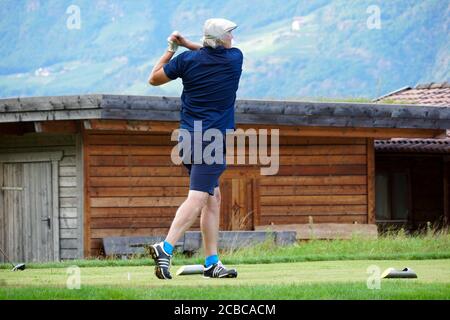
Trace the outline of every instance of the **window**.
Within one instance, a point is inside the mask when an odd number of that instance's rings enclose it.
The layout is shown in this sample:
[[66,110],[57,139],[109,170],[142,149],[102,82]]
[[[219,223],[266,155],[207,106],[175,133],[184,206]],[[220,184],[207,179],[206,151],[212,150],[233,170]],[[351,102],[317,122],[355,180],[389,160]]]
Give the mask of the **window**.
[[377,222],[390,221],[397,221],[399,222],[408,220],[409,208],[409,174],[405,171],[391,170],[381,171],[376,174],[375,186],[376,188],[376,218]]
[[408,195],[407,191],[408,187],[408,178],[406,173],[394,173],[391,175],[392,181],[392,213],[391,218],[394,220],[408,220]]
[[375,180],[376,188],[376,220],[389,220],[391,216],[390,204],[389,189],[389,178],[388,174],[382,173],[376,175],[376,182]]

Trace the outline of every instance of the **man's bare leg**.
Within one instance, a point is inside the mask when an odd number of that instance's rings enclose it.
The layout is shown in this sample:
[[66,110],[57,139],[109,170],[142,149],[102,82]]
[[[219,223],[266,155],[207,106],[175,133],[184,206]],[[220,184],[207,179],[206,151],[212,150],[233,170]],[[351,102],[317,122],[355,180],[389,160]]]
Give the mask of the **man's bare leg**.
[[206,257],[218,254],[217,253],[217,249],[219,229],[220,217],[220,205],[221,199],[220,190],[218,186],[214,191],[214,195],[209,197],[206,206],[202,208],[200,222],[202,234],[203,239],[204,251]]
[[217,253],[220,217],[220,192],[219,188],[215,188],[214,192],[214,196],[209,196],[207,204],[202,210],[200,223],[202,232],[203,241],[205,256],[206,256],[203,274],[204,277],[219,278],[237,278],[237,273],[236,269],[228,269],[221,263]]
[[205,192],[190,190],[187,198],[178,209],[175,217],[172,223],[165,241],[169,242],[173,247],[181,236],[189,229],[201,212],[208,202],[209,194]]
[[194,222],[208,202],[209,193],[190,190],[187,198],[178,209],[175,217],[172,223],[165,241],[149,246],[149,252],[155,263],[155,275],[160,279],[172,279],[169,269],[170,269],[173,248],[179,239],[184,233]]

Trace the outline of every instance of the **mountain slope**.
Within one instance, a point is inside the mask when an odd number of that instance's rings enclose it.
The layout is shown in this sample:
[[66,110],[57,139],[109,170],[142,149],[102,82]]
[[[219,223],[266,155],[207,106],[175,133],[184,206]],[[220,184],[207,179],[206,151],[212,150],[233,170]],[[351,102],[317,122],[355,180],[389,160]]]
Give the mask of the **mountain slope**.
[[[350,1],[346,0],[284,1],[220,1],[154,0],[150,1],[88,0],[71,1],[65,0],[1,0],[0,6],[0,96],[56,95],[101,92],[128,94],[154,94],[179,95],[182,87],[180,79],[162,87],[149,87],[146,81],[152,66],[165,49],[167,36],[175,28],[195,40],[200,39],[203,20],[212,17],[225,17],[237,22],[239,27],[235,32],[236,44],[244,53],[244,71],[238,95],[243,98],[273,98],[282,99],[374,97],[407,85],[414,85],[419,82],[445,81],[450,79],[450,0]],[[80,9],[81,29],[67,29],[67,21],[70,16],[66,11],[73,3]],[[369,29],[368,24],[373,16],[370,5],[375,5],[380,9],[381,29]]]

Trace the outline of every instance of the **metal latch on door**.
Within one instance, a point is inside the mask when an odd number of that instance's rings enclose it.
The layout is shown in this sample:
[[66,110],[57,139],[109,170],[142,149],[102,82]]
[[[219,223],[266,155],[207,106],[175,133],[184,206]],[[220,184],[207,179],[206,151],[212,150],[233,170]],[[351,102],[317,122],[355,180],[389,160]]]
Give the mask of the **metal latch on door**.
[[51,219],[52,218],[48,217],[44,219],[41,219],[41,221],[44,221],[42,222],[46,221],[47,223],[48,228],[51,228]]

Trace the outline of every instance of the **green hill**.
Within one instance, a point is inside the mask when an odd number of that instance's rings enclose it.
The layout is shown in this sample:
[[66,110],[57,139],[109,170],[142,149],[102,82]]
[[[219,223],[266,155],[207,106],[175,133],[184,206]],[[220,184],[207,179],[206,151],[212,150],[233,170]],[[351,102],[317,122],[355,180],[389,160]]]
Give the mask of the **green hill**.
[[[165,49],[167,35],[176,29],[195,40],[200,39],[203,20],[212,17],[226,17],[238,23],[239,27],[235,32],[236,45],[244,52],[244,71],[238,95],[242,98],[273,98],[282,99],[374,97],[407,85],[414,85],[419,82],[446,81],[450,80],[450,2],[441,0],[351,1],[346,0],[284,1],[196,1],[154,0],[150,1],[88,0],[69,1],[65,0],[1,0],[0,8],[0,96],[56,95],[100,92],[132,94],[180,95],[182,82],[178,80],[165,86],[154,88],[147,85],[147,78],[152,66]],[[66,12],[70,5],[76,5],[80,9],[81,29],[69,29],[66,24],[71,15]],[[367,9],[374,4],[380,9],[381,29],[367,28],[373,13]]]

